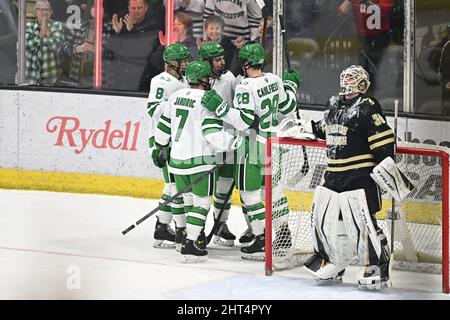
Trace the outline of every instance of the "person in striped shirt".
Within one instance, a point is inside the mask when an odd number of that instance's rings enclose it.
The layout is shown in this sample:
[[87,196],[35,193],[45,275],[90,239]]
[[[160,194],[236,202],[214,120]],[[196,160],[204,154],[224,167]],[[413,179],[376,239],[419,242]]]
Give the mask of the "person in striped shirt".
[[219,16],[225,21],[224,34],[225,35],[233,40],[242,38],[246,41],[254,41],[258,36],[258,31],[259,23],[262,17],[261,9],[255,0],[220,0],[222,1],[214,0],[206,0],[204,15],[204,21],[211,15]]

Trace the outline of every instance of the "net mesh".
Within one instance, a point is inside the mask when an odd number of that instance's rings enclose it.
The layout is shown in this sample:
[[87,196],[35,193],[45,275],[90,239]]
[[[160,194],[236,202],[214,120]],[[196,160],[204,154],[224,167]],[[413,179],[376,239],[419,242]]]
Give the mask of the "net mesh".
[[[274,270],[294,267],[301,264],[313,253],[311,223],[311,207],[315,188],[323,183],[323,178],[327,165],[326,149],[321,146],[306,146],[288,143],[282,140],[281,144],[275,141],[272,145],[272,156],[270,162],[272,178],[272,203],[267,205],[272,207],[272,232],[273,236],[272,255],[273,266]],[[395,217],[394,250],[394,268],[437,273],[441,273],[442,257],[442,194],[448,195],[448,189],[443,193],[442,176],[443,172],[441,158],[437,156],[428,156],[417,154],[406,154],[405,145],[401,145],[397,152],[397,164],[401,170],[415,186],[413,192],[397,206]],[[390,220],[392,203],[389,195],[384,193],[382,197],[382,210],[377,213],[377,221],[390,241]],[[289,212],[280,209],[287,200]],[[414,148],[428,148],[429,146],[414,144]]]

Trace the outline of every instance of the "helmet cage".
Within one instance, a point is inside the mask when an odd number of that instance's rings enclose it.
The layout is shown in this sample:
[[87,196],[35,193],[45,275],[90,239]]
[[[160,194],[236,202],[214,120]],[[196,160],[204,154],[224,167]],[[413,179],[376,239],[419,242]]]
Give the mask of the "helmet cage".
[[350,95],[360,93],[366,93],[370,85],[369,76],[367,72],[362,66],[352,65],[346,69],[341,72],[340,77],[340,90],[339,95],[342,96]]

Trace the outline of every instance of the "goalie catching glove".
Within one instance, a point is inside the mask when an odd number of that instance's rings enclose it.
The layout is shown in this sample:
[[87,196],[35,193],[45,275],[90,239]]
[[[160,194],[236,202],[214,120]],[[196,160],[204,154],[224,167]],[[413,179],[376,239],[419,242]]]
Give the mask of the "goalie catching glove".
[[382,161],[375,167],[370,175],[373,179],[379,186],[390,194],[395,200],[400,201],[404,199],[414,188],[412,184],[407,178],[399,169],[394,161],[391,157],[387,157]]
[[282,120],[278,128],[277,135],[279,137],[286,137],[300,139],[304,139],[315,140],[316,138],[313,132],[312,125],[311,121],[288,118]]
[[203,107],[214,113],[220,118],[221,118],[227,114],[230,108],[230,105],[214,90],[208,90],[210,91],[206,91],[202,98],[201,103]]

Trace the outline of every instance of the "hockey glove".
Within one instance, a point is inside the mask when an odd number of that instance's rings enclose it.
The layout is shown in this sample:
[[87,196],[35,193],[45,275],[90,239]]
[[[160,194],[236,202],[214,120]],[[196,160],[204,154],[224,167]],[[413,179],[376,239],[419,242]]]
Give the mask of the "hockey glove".
[[231,149],[229,150],[235,150],[239,148],[242,144],[244,140],[244,137],[240,136],[236,136],[232,141],[229,148]]
[[255,114],[254,117],[254,119],[252,123],[249,128],[250,129],[254,129],[256,132],[257,134],[259,131],[259,125],[260,121],[259,120],[259,116]]
[[152,156],[153,162],[154,163],[156,167],[161,168],[165,167],[169,159],[169,148],[167,147],[162,147],[157,145],[156,150],[155,148],[152,152]]
[[206,91],[202,98],[201,103],[203,107],[214,113],[220,118],[226,115],[230,109],[230,105],[219,95],[217,93],[215,90],[208,90],[210,91]]
[[277,135],[279,137],[287,137],[300,139],[304,139],[315,140],[316,138],[313,132],[312,125],[311,121],[308,121],[296,119],[287,118],[282,120],[278,128]]
[[295,93],[300,85],[302,84],[302,79],[300,73],[294,69],[290,68],[292,69],[285,69],[283,75],[283,83],[286,89],[290,89],[291,90]]

